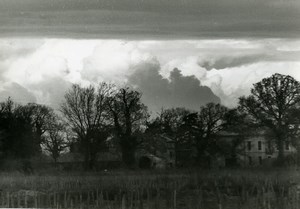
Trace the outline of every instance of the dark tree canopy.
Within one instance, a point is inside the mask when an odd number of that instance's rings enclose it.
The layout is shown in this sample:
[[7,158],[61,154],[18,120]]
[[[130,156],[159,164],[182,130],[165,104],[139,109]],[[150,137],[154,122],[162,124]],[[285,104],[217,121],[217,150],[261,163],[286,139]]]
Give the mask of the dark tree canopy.
[[66,150],[69,146],[70,140],[70,136],[69,138],[68,133],[66,125],[57,115],[53,115],[52,119],[51,119],[47,125],[47,130],[43,136],[43,141],[42,143],[44,150],[48,152],[53,159],[56,166],[56,164],[58,159],[62,153],[66,151]]
[[168,109],[163,109],[159,112],[157,117],[147,122],[147,127],[145,131],[142,136],[143,138],[142,148],[147,150],[155,154],[157,151],[162,152],[166,152],[166,148],[172,139],[172,142],[175,146],[175,163],[178,164],[179,162],[188,161],[189,155],[185,155],[181,153],[187,148],[185,144],[180,141],[181,137],[181,127],[183,119],[192,112],[184,108],[170,108]]
[[290,125],[293,123],[290,119],[290,110],[295,108],[299,104],[300,100],[300,83],[292,77],[290,76],[278,74],[275,74],[270,77],[265,78],[261,81],[255,84],[251,90],[251,95],[247,97],[241,97],[239,101],[240,107],[246,112],[253,117],[254,121],[262,125],[271,129],[276,137],[276,142],[279,150],[278,159],[280,161],[282,161],[284,156],[284,141],[288,140],[288,134]]
[[[164,109],[154,118],[150,118],[146,105],[141,101],[142,93],[130,87],[121,88],[104,82],[96,86],[83,87],[78,85],[73,85],[66,93],[60,110],[62,114],[56,112],[48,106],[31,103],[24,105],[14,103],[9,97],[5,102],[0,102],[0,160],[21,159],[29,160],[32,156],[41,156],[44,151],[53,158],[55,163],[59,157],[69,146],[71,151],[80,152],[84,158],[86,170],[95,169],[100,152],[114,145],[112,151],[120,151],[124,165],[130,168],[136,165],[136,151],[146,152],[162,159],[175,154],[176,166],[185,165],[211,166],[213,161],[222,156],[232,163],[237,162],[239,151],[244,149],[243,140],[257,130],[264,130],[265,140],[274,140],[278,148],[278,162],[284,162],[284,146],[285,142],[291,143],[299,152],[300,148],[299,138],[300,134],[300,83],[290,76],[275,74],[253,85],[250,96],[239,98],[239,106],[234,109],[230,109],[220,104],[209,103],[201,107],[198,112],[188,110],[184,108],[174,108]],[[150,161],[141,163],[149,165]]]
[[111,85],[104,83],[100,83],[97,88],[91,86],[83,88],[78,85],[73,85],[71,89],[65,94],[65,102],[61,106],[61,111],[67,120],[70,125],[72,129],[76,134],[83,151],[85,158],[85,163],[86,169],[91,169],[94,167],[97,155],[97,154],[102,148],[109,135],[109,128],[110,122],[108,118],[108,99],[111,93]]
[[142,125],[145,125],[148,117],[147,107],[142,103],[141,98],[141,93],[128,87],[123,87],[125,88],[115,89],[114,94],[110,98],[108,103],[110,114],[114,124],[116,136],[117,136],[122,152],[122,157],[123,161],[127,166],[131,166],[135,164],[135,153],[138,143],[136,135],[140,130]]
[[49,107],[37,104],[32,104],[23,105],[15,104],[9,97],[8,100],[0,104],[0,127],[1,131],[2,147],[5,157],[20,158],[27,158],[37,154],[41,153],[42,136],[47,129],[47,125],[54,111]]
[[161,131],[169,136],[169,137],[176,138],[176,137],[179,133],[181,124],[183,123],[183,119],[192,112],[184,108],[171,108],[169,109],[162,109],[162,110],[159,115],[156,119],[156,122],[159,123],[162,130]]
[[211,157],[215,156],[216,153],[220,152],[220,148],[217,143],[216,138],[216,134],[224,128],[224,124],[226,123],[225,116],[228,110],[228,109],[220,104],[208,103],[206,106],[202,106],[199,113],[194,113],[187,115],[184,119],[182,126],[182,140],[186,141],[196,148],[197,152],[197,161],[201,164],[207,164],[207,166],[210,166]]
[[30,119],[32,128],[33,128],[34,137],[36,141],[36,143],[40,145],[39,146],[40,152],[41,150],[40,144],[44,141],[42,140],[43,136],[48,129],[49,125],[52,121],[54,116],[54,110],[51,108],[47,106],[33,103],[29,103],[21,108],[21,112],[23,112],[23,114],[27,114]]

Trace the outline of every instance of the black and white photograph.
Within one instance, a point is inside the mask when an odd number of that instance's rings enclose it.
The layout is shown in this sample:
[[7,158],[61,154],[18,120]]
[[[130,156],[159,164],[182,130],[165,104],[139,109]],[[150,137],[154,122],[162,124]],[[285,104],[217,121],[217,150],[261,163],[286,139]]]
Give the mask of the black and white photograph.
[[0,0],[0,208],[116,209],[300,209],[300,0]]

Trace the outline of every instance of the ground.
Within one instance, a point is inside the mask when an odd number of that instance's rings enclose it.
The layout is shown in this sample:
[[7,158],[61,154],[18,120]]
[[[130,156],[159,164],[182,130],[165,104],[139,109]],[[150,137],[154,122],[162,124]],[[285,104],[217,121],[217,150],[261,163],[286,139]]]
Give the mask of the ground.
[[217,209],[252,208],[276,208],[281,209],[296,208],[300,203],[299,193],[300,187],[300,176],[297,169],[263,170],[177,170],[146,171],[122,170],[84,173],[74,172],[63,173],[61,172],[39,172],[29,175],[14,172],[6,173],[1,173],[0,184],[1,188],[0,207],[44,207],[67,208],[146,208],[194,208]]

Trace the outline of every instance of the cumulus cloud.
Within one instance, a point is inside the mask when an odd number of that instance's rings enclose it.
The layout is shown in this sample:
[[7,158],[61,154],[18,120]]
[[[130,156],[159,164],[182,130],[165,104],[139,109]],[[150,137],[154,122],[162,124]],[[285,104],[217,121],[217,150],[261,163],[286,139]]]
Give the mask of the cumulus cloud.
[[263,78],[268,77],[275,73],[278,73],[286,75],[291,75],[300,82],[300,75],[299,71],[300,67],[300,62],[278,62],[262,62],[256,63],[249,65],[240,66],[240,67],[227,68],[223,70],[218,70],[214,69],[207,72],[207,78],[203,82],[204,85],[210,86],[214,93],[220,97],[223,104],[228,106],[233,107],[237,104],[239,97],[243,95],[249,95],[254,83],[259,82]]
[[104,40],[73,40],[49,39],[41,41],[37,45],[34,39],[25,41],[32,43],[25,54],[14,48],[21,48],[22,41],[16,40],[3,40],[3,43],[13,43],[11,44],[2,44],[2,50],[8,49],[9,53],[4,57],[0,58],[0,68],[2,65],[4,70],[0,72],[0,78],[7,82],[13,82],[17,83],[25,88],[34,95],[39,103],[50,105],[57,108],[61,102],[65,91],[69,88],[72,83],[77,83],[83,85],[97,84],[102,81],[113,82],[120,84],[126,83],[127,77],[131,72],[133,66],[153,58],[149,53],[143,52],[138,49],[137,43],[131,42],[112,40],[108,41]]
[[97,43],[91,55],[87,57],[83,60],[83,69],[81,72],[81,78],[88,81],[96,83],[102,81],[114,82],[121,83],[125,83],[127,75],[130,74],[134,66],[142,62],[146,62],[154,58],[149,53],[143,52],[139,50],[137,44],[133,42],[112,41],[103,42]]
[[59,77],[54,77],[45,80],[42,82],[29,85],[27,87],[32,93],[36,97],[36,101],[43,104],[48,105],[55,109],[59,109],[60,105],[64,99],[64,95],[71,86],[73,84]]
[[194,76],[183,76],[180,71],[180,70],[176,68],[172,70],[168,79],[164,78],[160,74],[160,64],[154,61],[151,63],[143,63],[135,67],[135,73],[129,76],[128,82],[132,85],[136,86],[143,94],[143,99],[145,103],[149,105],[150,109],[154,111],[159,111],[162,107],[166,108],[173,107],[185,107],[189,109],[195,110],[199,110],[200,106],[201,106],[209,102],[214,102],[219,103],[220,99],[206,86],[202,86],[199,80]]
[[144,94],[143,98],[150,107],[156,110],[162,106],[185,106],[192,109],[198,109],[200,105],[210,101],[221,101],[224,105],[232,106],[236,105],[239,96],[249,93],[253,83],[276,72],[291,75],[300,80],[299,70],[300,66],[300,41],[292,39],[275,39],[253,40],[244,39],[236,40],[208,40],[138,41],[110,40],[41,39],[11,39],[1,38],[0,43],[0,60],[0,99],[4,98],[10,94],[23,100],[34,101],[58,108],[65,91],[73,83],[78,83],[83,85],[96,84],[101,81],[114,82],[121,85],[127,83],[141,89]]
[[31,102],[35,102],[37,101],[35,95],[27,90],[27,89],[17,83],[13,82],[11,83],[6,83],[5,85],[1,86],[0,95],[0,101],[4,101],[8,99],[9,97],[11,98],[18,103],[26,104],[27,103]]

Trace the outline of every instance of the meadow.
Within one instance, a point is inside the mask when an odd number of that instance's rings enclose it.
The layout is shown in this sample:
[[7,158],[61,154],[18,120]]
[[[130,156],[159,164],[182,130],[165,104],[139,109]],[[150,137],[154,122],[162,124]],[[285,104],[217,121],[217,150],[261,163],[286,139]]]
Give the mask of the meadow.
[[214,209],[297,209],[300,205],[300,177],[299,173],[296,169],[282,170],[265,170],[248,169],[244,170],[172,170],[150,171],[125,171],[125,170],[101,172],[43,172],[28,175],[14,172],[0,173],[0,207],[24,207],[47,208],[93,208],[116,209]]

